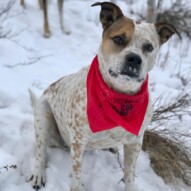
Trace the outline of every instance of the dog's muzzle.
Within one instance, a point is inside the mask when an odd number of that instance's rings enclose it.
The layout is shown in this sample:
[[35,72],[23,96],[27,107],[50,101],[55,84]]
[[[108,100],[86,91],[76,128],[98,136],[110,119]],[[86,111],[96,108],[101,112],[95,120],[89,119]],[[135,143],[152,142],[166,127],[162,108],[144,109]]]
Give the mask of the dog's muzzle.
[[140,68],[141,68],[142,60],[140,56],[134,53],[131,53],[127,55],[125,59],[125,61],[120,73],[121,75],[125,75],[130,77],[135,78],[139,76]]
[[119,76],[125,77],[124,79],[130,80],[131,78],[135,78],[136,80],[140,82],[144,80],[143,78],[140,78],[140,73],[142,61],[141,57],[137,54],[133,53],[129,53],[131,54],[126,55],[125,59],[121,68],[119,72],[116,72],[110,68],[108,71],[109,71],[110,76],[115,77],[113,78],[117,78]]

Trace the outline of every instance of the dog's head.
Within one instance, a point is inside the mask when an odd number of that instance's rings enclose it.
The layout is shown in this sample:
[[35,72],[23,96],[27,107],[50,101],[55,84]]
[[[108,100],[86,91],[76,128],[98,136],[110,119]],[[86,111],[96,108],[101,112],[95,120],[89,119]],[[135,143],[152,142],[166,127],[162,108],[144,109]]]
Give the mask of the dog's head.
[[152,24],[146,23],[136,22],[123,15],[121,9],[116,5],[112,3],[106,2],[92,4],[92,6],[101,5],[100,20],[103,27],[103,38],[99,53],[98,55],[100,71],[104,80],[110,87],[119,92],[130,94],[132,94],[139,90],[147,75],[147,74],[152,68],[155,62],[156,56],[159,50],[160,46],[164,43],[175,33],[179,35],[175,28],[171,25],[167,23],[160,23]]

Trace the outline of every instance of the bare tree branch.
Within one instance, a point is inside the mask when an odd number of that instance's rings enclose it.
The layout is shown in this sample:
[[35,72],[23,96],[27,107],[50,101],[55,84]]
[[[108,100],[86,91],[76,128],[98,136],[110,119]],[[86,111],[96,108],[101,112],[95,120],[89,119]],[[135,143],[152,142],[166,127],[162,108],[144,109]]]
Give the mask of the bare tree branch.
[[20,63],[13,65],[4,65],[5,67],[13,69],[12,68],[23,66],[27,66],[37,63],[43,59],[49,57],[53,55],[45,55],[43,56],[30,58],[28,59],[30,60],[22,63]]
[[[152,121],[156,122],[161,121],[166,122],[163,120],[169,120],[173,117],[175,117],[181,120],[182,116],[187,115],[191,116],[191,111],[187,109],[191,104],[191,96],[189,94],[185,93],[185,94],[182,93],[179,95],[169,103],[161,106],[154,110]],[[155,105],[158,104],[156,103],[161,101],[158,98],[157,102],[155,102]]]
[[[15,12],[13,10],[14,4],[15,6],[15,1],[13,0],[8,0],[5,4],[5,5],[0,7],[0,39],[5,39],[10,41],[27,50],[28,51],[33,51],[33,49],[29,48],[26,47],[15,40],[14,38],[18,37],[19,35],[25,31],[28,27],[28,26],[18,31],[15,31],[13,30],[11,25],[6,23],[8,19],[12,19],[10,18],[15,17],[19,15],[20,15],[20,11],[19,13],[14,13],[14,14],[11,12]],[[10,14],[12,13],[12,15]]]
[[168,22],[174,25],[178,30],[179,31],[181,31],[187,34],[190,39],[191,37],[191,2],[188,0],[179,0],[175,1],[169,9],[165,10],[162,9],[163,2],[164,1],[160,0],[158,4],[158,10],[157,21]]

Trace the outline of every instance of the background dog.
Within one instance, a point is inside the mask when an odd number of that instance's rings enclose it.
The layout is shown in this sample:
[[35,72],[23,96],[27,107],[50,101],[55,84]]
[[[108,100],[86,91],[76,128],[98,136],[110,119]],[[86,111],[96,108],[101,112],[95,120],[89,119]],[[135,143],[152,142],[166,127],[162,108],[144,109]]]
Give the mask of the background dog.
[[[44,31],[43,36],[47,38],[51,36],[51,32],[49,27],[48,12],[48,0],[39,0],[39,4],[41,9],[43,10],[44,22]],[[61,30],[65,33],[67,33],[64,28],[63,19],[63,4],[64,0],[58,0],[58,6],[59,14],[59,18]],[[20,3],[24,8],[25,4],[25,0],[20,0]]]
[[[49,141],[53,139],[56,143],[61,140],[70,147],[72,167],[71,180],[71,187],[70,191],[85,191],[84,185],[81,182],[82,163],[83,155],[86,149],[105,148],[110,148],[124,145],[124,169],[125,191],[137,191],[134,180],[136,163],[138,155],[141,149],[144,133],[151,120],[152,114],[152,110],[150,96],[141,128],[137,136],[131,133],[120,126],[103,131],[95,133],[91,130],[88,122],[87,111],[87,78],[91,66],[84,68],[77,73],[62,78],[55,82],[47,88],[41,98],[36,102],[33,94],[30,99],[34,101],[35,109],[34,113],[35,119],[36,155],[36,164],[32,175],[30,179],[34,188],[38,189],[45,184],[46,149]],[[107,2],[96,3],[92,6],[101,6],[100,18],[103,28],[102,40],[98,54],[99,71],[101,76],[107,87],[120,94],[133,96],[140,92],[141,88],[147,79],[148,73],[154,65],[156,57],[161,45],[167,41],[173,34],[177,33],[176,29],[171,25],[166,23],[160,23],[152,24],[136,22],[125,16],[117,5]]]

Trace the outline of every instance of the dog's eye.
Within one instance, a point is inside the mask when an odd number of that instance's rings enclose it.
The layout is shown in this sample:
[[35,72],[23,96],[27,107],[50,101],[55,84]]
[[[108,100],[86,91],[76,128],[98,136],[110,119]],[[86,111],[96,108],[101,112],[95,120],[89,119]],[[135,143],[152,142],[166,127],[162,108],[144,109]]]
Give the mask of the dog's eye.
[[152,52],[154,48],[153,48],[152,44],[144,44],[143,46],[143,50],[148,52]]
[[120,36],[116,36],[112,38],[113,42],[118,45],[123,45],[125,41],[123,40],[125,39]]

